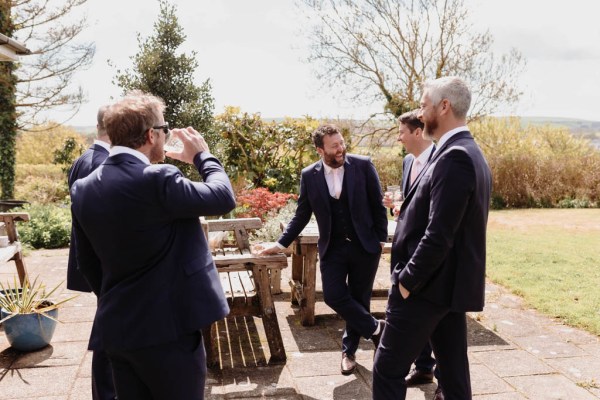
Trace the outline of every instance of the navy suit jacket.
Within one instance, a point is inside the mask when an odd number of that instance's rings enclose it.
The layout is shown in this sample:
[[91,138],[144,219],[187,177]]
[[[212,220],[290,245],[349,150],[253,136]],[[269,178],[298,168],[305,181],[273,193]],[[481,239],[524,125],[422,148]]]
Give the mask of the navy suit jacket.
[[[387,223],[386,210],[382,203],[382,193],[378,175],[372,162],[368,157],[348,154],[344,166],[344,180],[346,184],[343,190],[348,190],[348,197],[350,212],[354,228],[362,246],[368,253],[381,253],[381,243],[387,241]],[[331,238],[332,222],[330,204],[330,196],[324,173],[323,161],[321,160],[303,169],[301,176],[300,191],[297,208],[294,216],[277,242],[287,248],[301,232],[310,220],[312,213],[315,215],[319,230],[318,249],[321,260],[327,251]]]
[[483,155],[468,130],[456,134],[438,149],[408,192],[402,205],[392,247],[392,284],[400,283],[411,292],[411,296],[420,296],[432,302],[447,306],[453,311],[481,311],[484,304],[486,248],[486,228],[490,202],[491,186],[491,172]]
[[404,157],[403,162],[403,166],[401,184],[402,192],[405,197],[410,189],[410,178],[412,165],[415,159],[413,155],[409,153]]
[[[76,180],[86,177],[99,166],[109,156],[109,151],[101,145],[95,144],[89,147],[73,164],[69,172],[68,181],[69,190]],[[68,262],[67,277],[67,288],[73,290],[84,292],[91,292],[91,288],[85,278],[78,269],[76,257],[76,250],[74,230],[72,228]]]
[[76,237],[78,265],[99,298],[89,348],[93,350],[135,349],[173,341],[184,335],[198,330],[226,316],[229,310],[213,260],[199,221],[199,215],[223,215],[234,208],[235,201],[230,182],[218,160],[207,151],[195,156],[194,163],[205,182],[194,182],[186,179],[178,169],[171,165],[147,165],[134,156],[122,153],[108,157],[104,163],[86,178],[76,181],[71,190],[72,207]]

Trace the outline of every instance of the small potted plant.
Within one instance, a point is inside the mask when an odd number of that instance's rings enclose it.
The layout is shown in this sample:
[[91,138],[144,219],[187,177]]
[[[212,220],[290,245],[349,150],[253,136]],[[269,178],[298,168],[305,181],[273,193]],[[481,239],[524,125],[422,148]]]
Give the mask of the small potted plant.
[[38,283],[37,276],[31,284],[27,278],[21,288],[17,284],[16,276],[13,285],[3,285],[0,281],[0,321],[3,325],[9,344],[14,348],[21,351],[32,351],[40,349],[48,345],[52,337],[57,323],[58,309],[61,305],[77,296],[73,296],[59,301],[53,301],[52,297],[62,285],[60,284],[48,291],[43,283]]

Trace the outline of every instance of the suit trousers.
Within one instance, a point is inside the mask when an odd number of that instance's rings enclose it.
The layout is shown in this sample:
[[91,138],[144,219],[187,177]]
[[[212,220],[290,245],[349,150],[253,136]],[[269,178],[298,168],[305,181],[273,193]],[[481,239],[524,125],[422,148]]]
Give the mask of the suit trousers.
[[439,379],[443,384],[445,400],[468,400],[472,398],[467,348],[466,314],[462,312],[451,312],[448,307],[432,303],[416,295],[411,295],[406,299],[402,298],[397,285],[393,285],[390,290],[386,312],[386,326],[375,358],[373,370],[373,400],[405,400],[407,388],[404,380],[413,362],[429,339],[436,357]]
[[206,376],[206,355],[201,332],[197,331],[181,337],[177,341],[134,350],[112,350],[107,352],[112,363],[118,400],[170,400],[174,399],[183,400],[203,400]]
[[116,392],[114,383],[111,363],[106,353],[100,350],[94,350],[92,357],[92,400],[112,400],[116,399]]
[[373,285],[381,253],[375,254],[366,252],[358,242],[343,241],[330,244],[326,254],[320,262],[320,267],[324,299],[325,303],[330,307],[346,321],[346,327],[342,340],[342,352],[352,355],[356,352],[361,337],[370,338],[377,327],[378,322],[370,313],[370,304]]

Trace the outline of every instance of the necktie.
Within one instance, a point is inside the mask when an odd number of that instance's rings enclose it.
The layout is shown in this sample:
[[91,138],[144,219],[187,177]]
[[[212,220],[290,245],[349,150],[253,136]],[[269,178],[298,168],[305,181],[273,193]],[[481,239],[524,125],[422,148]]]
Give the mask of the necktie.
[[336,169],[332,169],[333,177],[333,184],[334,198],[339,199],[341,192],[341,184],[339,174],[339,168],[334,168]]
[[417,159],[414,160],[411,170],[410,181],[410,185],[411,187],[419,174],[421,167],[421,162]]

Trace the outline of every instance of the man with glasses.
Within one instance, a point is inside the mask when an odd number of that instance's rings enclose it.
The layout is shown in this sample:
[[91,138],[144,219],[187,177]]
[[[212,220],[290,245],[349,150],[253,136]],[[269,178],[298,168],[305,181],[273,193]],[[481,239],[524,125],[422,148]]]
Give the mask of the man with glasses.
[[175,129],[171,132],[184,143],[182,151],[166,153],[171,158],[195,165],[204,182],[194,182],[187,179],[172,165],[151,165],[164,160],[164,147],[169,131],[163,117],[164,101],[154,96],[135,91],[110,107],[105,113],[104,122],[112,144],[109,156],[102,165],[87,177],[76,181],[71,190],[73,222],[77,240],[76,244],[78,265],[99,300],[89,345],[89,349],[105,351],[111,361],[118,399],[203,399],[206,374],[206,361],[201,329],[226,316],[229,310],[210,251],[199,222],[200,215],[224,215],[236,206],[230,182],[220,162],[213,156],[201,135],[192,128]]

